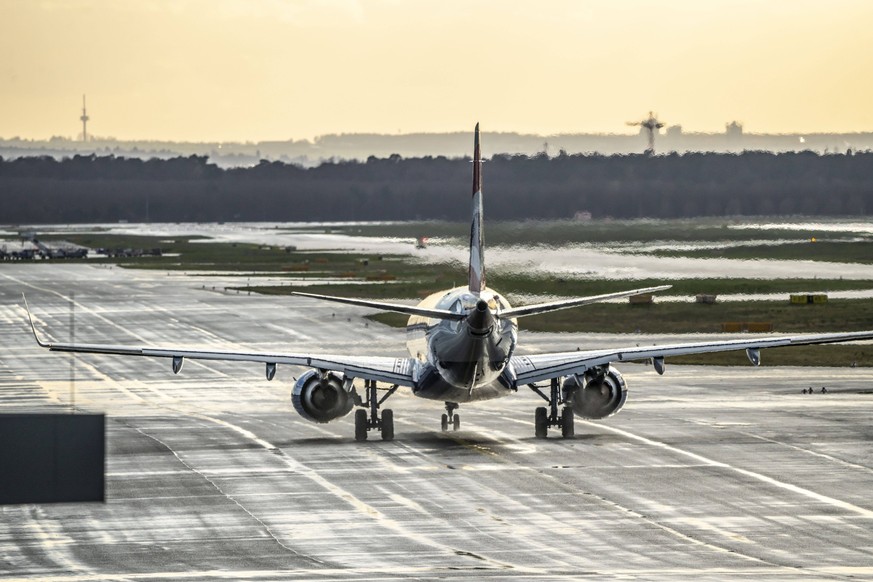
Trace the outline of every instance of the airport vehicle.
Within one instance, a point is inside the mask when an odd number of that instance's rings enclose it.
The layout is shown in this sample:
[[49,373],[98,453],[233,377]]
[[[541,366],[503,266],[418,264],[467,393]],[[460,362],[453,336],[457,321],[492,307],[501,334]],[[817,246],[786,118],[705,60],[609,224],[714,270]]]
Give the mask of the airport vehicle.
[[[518,318],[669,289],[668,285],[512,308],[503,296],[486,286],[483,229],[483,199],[479,129],[476,125],[474,142],[472,208],[467,285],[433,294],[414,306],[368,300],[296,293],[300,296],[407,314],[410,358],[369,357],[299,353],[192,350],[184,347],[163,347],[58,343],[41,340],[30,317],[31,328],[39,346],[55,351],[170,358],[174,374],[180,372],[185,358],[205,360],[233,360],[264,363],[267,379],[272,381],[280,364],[309,368],[295,382],[291,395],[294,408],[306,420],[322,423],[342,418],[355,409],[355,439],[365,441],[369,430],[378,430],[385,441],[394,437],[393,411],[381,407],[400,387],[411,389],[413,395],[446,403],[441,419],[441,430],[459,429],[458,405],[508,396],[527,386],[547,402],[535,410],[535,435],[545,439],[551,427],[559,427],[564,438],[574,435],[574,418],[601,419],[617,413],[625,404],[629,390],[614,362],[650,360],[658,374],[664,374],[666,356],[745,349],[751,364],[759,365],[761,348],[873,339],[873,331],[842,333],[795,335],[616,349],[602,349],[518,356]],[[363,397],[354,382],[363,381]],[[391,387],[378,388],[380,382]]]

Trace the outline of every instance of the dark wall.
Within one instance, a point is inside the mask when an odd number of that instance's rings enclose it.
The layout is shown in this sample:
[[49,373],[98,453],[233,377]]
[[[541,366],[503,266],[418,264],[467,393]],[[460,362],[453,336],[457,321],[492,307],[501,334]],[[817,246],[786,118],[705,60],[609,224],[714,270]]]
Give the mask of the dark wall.
[[[411,220],[418,219],[467,220],[471,178],[470,160],[425,157],[405,159],[395,156],[363,162],[336,162],[309,169],[283,163],[263,161],[255,167],[222,170],[198,156],[150,161],[110,157],[78,156],[70,159],[28,158],[0,161],[0,223],[116,222],[231,221]],[[570,218],[578,211],[591,211],[594,217],[637,218],[756,215],[863,216],[873,212],[873,152],[850,155],[819,155],[811,152],[787,153],[748,152],[741,154],[696,154],[657,156],[495,156],[485,166],[483,176],[489,219]]]

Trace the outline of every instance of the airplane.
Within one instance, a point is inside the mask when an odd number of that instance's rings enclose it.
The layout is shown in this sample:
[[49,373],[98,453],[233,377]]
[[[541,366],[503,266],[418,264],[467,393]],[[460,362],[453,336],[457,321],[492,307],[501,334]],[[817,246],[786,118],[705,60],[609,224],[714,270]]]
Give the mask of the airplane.
[[[873,339],[873,331],[796,335],[638,347],[598,349],[518,356],[518,318],[669,289],[669,285],[513,307],[504,296],[486,285],[483,227],[482,163],[478,123],[474,136],[472,204],[467,285],[434,293],[414,306],[361,299],[327,296],[297,292],[299,296],[410,315],[407,328],[410,357],[402,358],[299,353],[198,350],[185,348],[48,342],[40,337],[24,297],[31,329],[38,346],[54,351],[170,358],[173,373],[179,373],[185,359],[257,362],[264,364],[267,381],[275,377],[278,364],[309,368],[294,383],[290,398],[297,413],[310,422],[325,423],[345,417],[355,408],[355,440],[366,441],[369,431],[379,431],[383,440],[394,439],[393,410],[381,407],[401,386],[421,398],[444,402],[445,410],[441,417],[441,431],[460,429],[459,405],[508,396],[527,386],[548,404],[535,408],[534,431],[536,438],[546,438],[550,428],[560,428],[562,437],[574,437],[574,417],[599,420],[619,412],[627,401],[628,387],[615,362],[650,361],[658,374],[664,375],[666,357],[744,349],[752,365],[760,365],[760,350],[771,347],[831,343]],[[364,396],[359,395],[354,382],[363,381]]]

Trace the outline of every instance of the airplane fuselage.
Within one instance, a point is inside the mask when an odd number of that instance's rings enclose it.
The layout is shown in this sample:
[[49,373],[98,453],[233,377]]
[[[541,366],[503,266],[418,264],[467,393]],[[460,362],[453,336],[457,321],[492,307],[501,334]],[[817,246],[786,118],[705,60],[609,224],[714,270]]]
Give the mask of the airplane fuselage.
[[468,316],[462,320],[434,319],[417,316],[410,317],[407,327],[408,340],[407,345],[411,355],[419,361],[422,367],[415,391],[416,395],[424,398],[462,403],[505,396],[514,390],[514,381],[508,364],[517,344],[517,322],[513,318],[499,318],[500,311],[510,307],[503,297],[488,288],[476,295],[465,286],[431,294],[420,303],[418,307],[443,309],[458,313],[464,313]]

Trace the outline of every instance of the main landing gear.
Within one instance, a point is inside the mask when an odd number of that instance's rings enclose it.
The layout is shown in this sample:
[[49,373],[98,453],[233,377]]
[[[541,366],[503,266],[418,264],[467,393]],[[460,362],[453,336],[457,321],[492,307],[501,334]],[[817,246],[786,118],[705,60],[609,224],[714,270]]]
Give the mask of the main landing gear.
[[398,389],[398,385],[392,386],[379,400],[376,381],[365,380],[366,402],[358,399],[359,405],[367,407],[355,409],[355,441],[366,441],[368,430],[380,430],[382,440],[389,441],[393,440],[394,434],[393,412],[390,408],[383,410],[380,418],[379,407]]
[[[574,411],[563,398],[557,379],[553,378],[550,385],[550,396],[546,395],[540,388],[533,384],[528,386],[549,403],[549,407],[538,407],[535,411],[535,438],[547,438],[549,427],[561,427],[562,438],[570,438],[574,436]],[[559,415],[559,405],[563,405]]]
[[449,426],[451,423],[453,431],[458,431],[460,428],[460,418],[458,414],[454,414],[454,411],[460,406],[456,403],[452,402],[445,402],[446,413],[442,414],[441,421],[441,430],[444,432],[448,431]]

